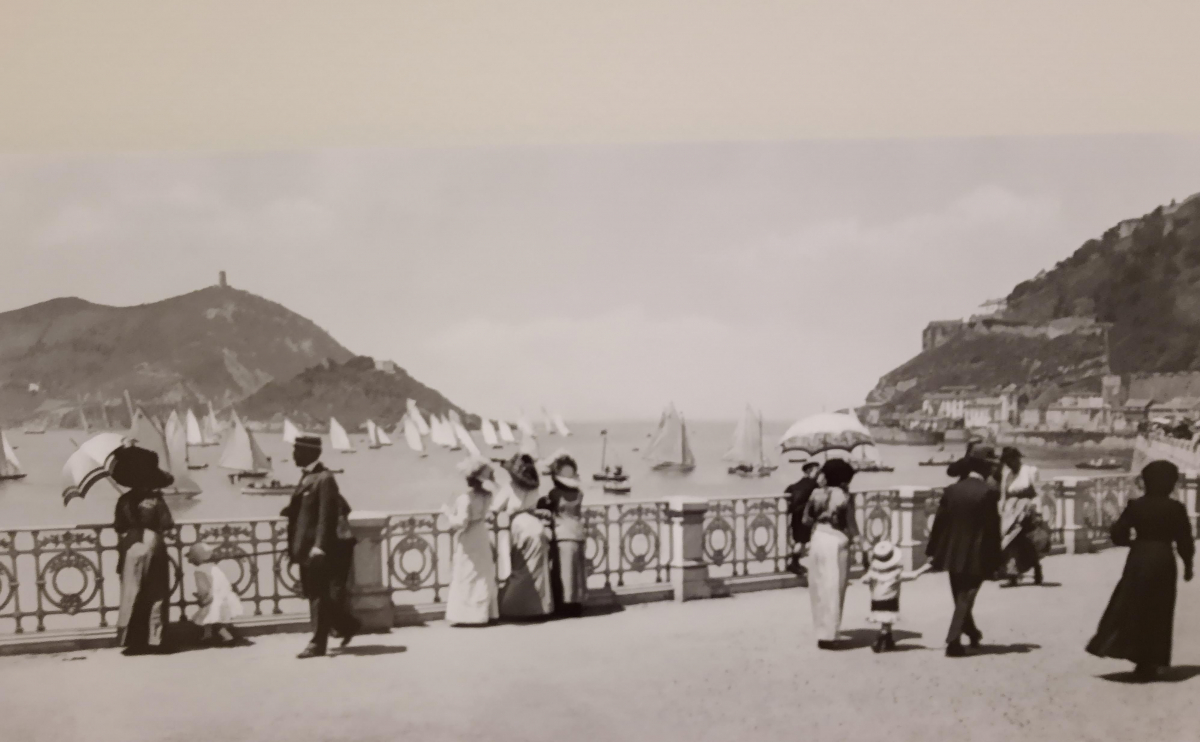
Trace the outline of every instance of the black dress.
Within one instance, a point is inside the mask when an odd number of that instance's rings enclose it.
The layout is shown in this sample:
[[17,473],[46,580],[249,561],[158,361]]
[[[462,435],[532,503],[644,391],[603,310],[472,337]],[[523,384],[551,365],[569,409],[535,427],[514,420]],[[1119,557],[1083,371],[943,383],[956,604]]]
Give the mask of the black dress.
[[[1191,564],[1194,552],[1194,543],[1185,505],[1166,496],[1144,496],[1131,501],[1110,531],[1114,545],[1130,547],[1123,574],[1112,595],[1095,635],[1087,646],[1087,652],[1097,656],[1129,660],[1139,665],[1170,666],[1174,611],[1176,596],[1177,568],[1173,544],[1187,564]],[[1137,534],[1131,541],[1131,531]]]

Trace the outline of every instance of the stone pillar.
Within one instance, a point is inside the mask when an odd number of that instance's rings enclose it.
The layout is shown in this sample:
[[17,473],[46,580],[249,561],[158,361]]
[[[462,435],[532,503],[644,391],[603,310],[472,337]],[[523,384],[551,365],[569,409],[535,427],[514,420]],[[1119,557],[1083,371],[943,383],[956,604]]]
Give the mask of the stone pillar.
[[672,540],[671,577],[676,602],[713,597],[709,579],[708,566],[704,559],[703,549],[704,541],[704,517],[709,505],[706,499],[681,496],[668,499],[668,515],[670,519]]
[[388,518],[386,514],[371,512],[353,512],[349,518],[351,529],[356,540],[353,558],[353,573],[351,577],[350,593],[351,611],[361,621],[364,632],[388,632],[393,624],[393,608],[390,591],[386,583],[384,569],[385,548],[384,543],[384,531]]
[[1081,479],[1076,477],[1060,477],[1055,480],[1057,488],[1058,512],[1058,524],[1062,531],[1066,554],[1087,553],[1090,549],[1083,521],[1083,509],[1077,501]]
[[1200,524],[1197,517],[1197,491],[1200,486],[1200,482],[1195,471],[1186,471],[1179,486],[1181,489],[1182,500],[1188,511],[1189,521],[1192,525],[1194,537],[1200,528]]
[[931,490],[910,486],[897,487],[897,507],[892,517],[893,532],[896,546],[900,549],[905,570],[917,569],[926,562],[925,549],[928,538],[925,522],[926,516],[926,501],[933,496]]

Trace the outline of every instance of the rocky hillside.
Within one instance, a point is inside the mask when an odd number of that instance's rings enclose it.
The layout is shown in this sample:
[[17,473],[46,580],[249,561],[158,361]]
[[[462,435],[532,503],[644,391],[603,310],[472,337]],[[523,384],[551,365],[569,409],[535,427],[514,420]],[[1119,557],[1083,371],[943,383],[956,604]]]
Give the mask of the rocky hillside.
[[[1015,384],[1031,400],[1051,390],[1099,392],[1106,359],[1114,374],[1200,370],[1200,194],[1114,226],[1097,239],[1090,240],[1060,264],[1015,287],[990,327],[987,322],[974,323],[884,376],[867,400],[899,413],[919,409],[923,394],[949,386],[971,386],[987,392]],[[1055,330],[1041,335],[1029,331],[1051,327]],[[1095,323],[1107,323],[1107,347],[1105,335]]]
[[214,286],[154,303],[128,307],[98,305],[78,298],[62,298],[0,314],[0,419],[10,425],[34,417],[61,417],[56,412],[69,404],[74,411],[81,399],[90,416],[100,417],[102,403],[107,402],[109,411],[124,414],[123,394],[126,389],[137,403],[148,406],[187,405],[210,399],[218,408],[244,398],[274,380],[290,378],[327,358],[343,363],[353,355],[313,322],[280,305],[250,293],[228,287]]
[[452,409],[461,415],[467,428],[476,429],[481,422],[477,416],[469,415],[446,399],[442,394],[412,378],[406,371],[398,367],[391,371],[377,370],[375,361],[368,357],[355,357],[343,363],[329,362],[309,368],[291,379],[269,383],[237,406],[238,413],[247,418],[269,424],[281,424],[285,415],[307,430],[324,429],[331,416],[336,416],[341,424],[349,430],[358,428],[369,418],[390,428],[404,415],[407,399],[411,398],[423,412],[446,416]]

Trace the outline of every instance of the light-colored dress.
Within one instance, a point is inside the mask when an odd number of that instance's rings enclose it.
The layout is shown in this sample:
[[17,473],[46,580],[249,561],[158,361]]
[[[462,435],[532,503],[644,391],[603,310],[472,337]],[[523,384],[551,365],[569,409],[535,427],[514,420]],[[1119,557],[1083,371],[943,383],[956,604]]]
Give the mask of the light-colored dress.
[[1038,508],[1038,471],[1035,466],[1023,464],[1016,474],[1005,468],[1001,489],[1003,500],[1001,507],[1001,550],[1006,549],[1021,533],[1029,515]]
[[867,618],[868,622],[890,626],[899,620],[899,607],[900,589],[903,578],[903,565],[899,561],[883,565],[873,561],[862,581],[870,586],[871,600],[871,610]]
[[453,537],[453,572],[450,585],[445,616],[446,621],[453,625],[483,625],[499,617],[499,608],[495,561],[489,536],[487,518],[492,502],[492,494],[471,492],[459,495],[453,509],[446,513],[450,527],[455,529]]
[[200,606],[193,618],[193,623],[202,626],[231,624],[234,619],[243,615],[243,605],[224,572],[216,563],[204,563],[196,567],[195,576],[197,598]]
[[849,575],[849,543],[859,534],[855,517],[853,496],[840,488],[826,488],[815,489],[805,509],[803,519],[804,526],[812,528],[809,553],[808,589],[811,601],[814,630],[818,641],[834,641],[838,638]]
[[539,499],[537,489],[527,490],[509,485],[501,490],[499,507],[510,514],[510,533],[511,543],[509,576],[500,594],[500,613],[505,618],[532,618],[550,615],[555,611],[549,561],[551,532],[548,526],[533,512]]

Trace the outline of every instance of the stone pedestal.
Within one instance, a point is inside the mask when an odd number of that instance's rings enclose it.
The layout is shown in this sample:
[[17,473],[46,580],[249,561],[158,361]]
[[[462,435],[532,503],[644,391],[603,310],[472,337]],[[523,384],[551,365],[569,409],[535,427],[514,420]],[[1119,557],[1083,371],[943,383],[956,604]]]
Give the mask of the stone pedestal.
[[1087,536],[1087,530],[1083,521],[1083,508],[1079,507],[1078,501],[1080,477],[1058,477],[1055,482],[1057,488],[1058,518],[1063,535],[1063,543],[1067,554],[1086,553],[1092,549]]
[[912,486],[899,486],[897,490],[897,506],[892,515],[892,532],[895,544],[900,551],[904,570],[911,570],[921,567],[927,560],[925,553],[928,537],[926,524],[927,500],[935,495],[929,490]]
[[704,534],[704,518],[709,505],[705,499],[679,496],[668,499],[668,515],[670,519],[672,536],[671,577],[675,602],[713,597],[709,580],[708,566],[703,556]]
[[390,590],[386,584],[384,568],[385,549],[383,542],[387,516],[381,513],[365,512],[350,514],[350,526],[356,540],[350,589],[351,610],[362,623],[363,632],[388,632],[393,624],[393,609]]

